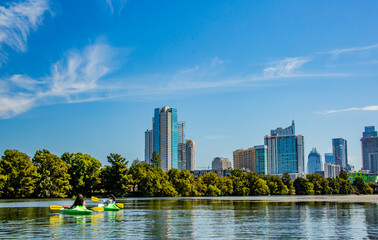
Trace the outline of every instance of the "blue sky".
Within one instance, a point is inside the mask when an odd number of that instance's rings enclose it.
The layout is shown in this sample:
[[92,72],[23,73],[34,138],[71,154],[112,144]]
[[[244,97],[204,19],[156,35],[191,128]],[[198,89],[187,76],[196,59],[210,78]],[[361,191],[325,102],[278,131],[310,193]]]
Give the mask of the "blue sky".
[[371,1],[245,1],[205,1],[81,0],[36,0],[6,1],[2,0],[0,7],[0,151],[10,148],[25,152],[32,156],[36,150],[44,148],[60,155],[65,152],[82,152],[90,154],[105,163],[108,153],[120,153],[129,160],[144,159],[144,131],[152,127],[151,120],[154,108],[167,105],[178,109],[179,120],[186,122],[186,136],[196,142],[197,169],[206,168],[216,156],[232,158],[232,152],[237,149],[263,144],[264,136],[277,127],[287,127],[295,119],[297,134],[305,135],[305,158],[314,146],[322,154],[331,151],[331,138],[342,137],[348,140],[349,163],[361,169],[361,152],[360,139],[364,126],[371,125],[378,127],[378,28],[377,1]]

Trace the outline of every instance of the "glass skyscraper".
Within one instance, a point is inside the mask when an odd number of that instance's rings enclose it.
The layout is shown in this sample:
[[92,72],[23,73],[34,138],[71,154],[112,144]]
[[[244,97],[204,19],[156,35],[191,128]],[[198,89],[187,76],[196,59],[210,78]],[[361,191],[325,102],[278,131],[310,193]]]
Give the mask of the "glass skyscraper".
[[326,153],[324,154],[325,158],[325,163],[335,164],[334,163],[334,158],[333,153]]
[[265,136],[265,143],[268,147],[269,173],[272,174],[282,174],[286,172],[291,173],[304,173],[304,137],[301,135],[295,135],[295,125],[293,121],[291,126],[284,129],[280,128],[271,131],[271,136]]
[[185,133],[185,123],[183,122],[178,122],[177,127],[178,125],[178,138],[177,136],[178,142],[178,169],[181,170],[185,169],[186,167],[186,152]]
[[368,170],[372,172],[377,172],[376,165],[376,157],[378,153],[378,140],[377,131],[375,131],[375,127],[373,126],[367,126],[366,128],[365,126],[365,130],[363,133],[363,137],[361,138],[362,154],[362,160],[363,168],[364,170]]
[[154,112],[153,125],[153,150],[159,154],[161,158],[161,167],[163,171],[167,171],[172,168],[178,168],[178,130],[177,113],[177,109],[166,106],[162,108],[156,108]]
[[341,170],[349,171],[348,170],[348,163],[347,144],[347,140],[340,138],[334,138],[336,139],[332,139],[333,152],[334,160],[334,164],[339,165]]
[[321,160],[321,156],[314,147],[308,156],[308,165],[307,163],[308,173],[310,174],[314,173],[317,171],[322,171],[322,165],[323,165]]
[[255,148],[256,156],[256,173],[259,174],[268,174],[268,147],[265,145],[260,145],[253,147]]
[[145,163],[149,164],[150,166],[152,157],[153,149],[153,134],[152,130],[146,130],[145,133]]

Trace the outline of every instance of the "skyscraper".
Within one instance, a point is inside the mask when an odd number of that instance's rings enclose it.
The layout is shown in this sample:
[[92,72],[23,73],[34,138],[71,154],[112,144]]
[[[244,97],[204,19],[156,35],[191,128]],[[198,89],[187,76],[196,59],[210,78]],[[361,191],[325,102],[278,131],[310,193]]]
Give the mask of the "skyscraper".
[[256,153],[255,148],[251,147],[252,148],[244,149],[239,149],[234,151],[233,154],[234,168],[239,169],[245,169],[251,171],[256,172]]
[[191,140],[186,140],[186,169],[189,171],[194,171],[195,169],[195,142]]
[[322,165],[323,165],[321,160],[321,156],[314,147],[308,156],[308,165],[307,163],[308,173],[310,174],[314,173],[317,171],[322,171]]
[[178,132],[177,130],[178,136],[177,135],[178,145],[178,169],[181,170],[182,170],[186,168],[186,152],[185,133],[185,123],[183,122],[178,122],[177,126]]
[[153,149],[153,134],[152,130],[146,130],[145,133],[145,163],[149,164],[150,166],[152,157]]
[[334,158],[333,153],[325,153],[325,163],[329,163],[334,164]]
[[177,109],[166,106],[162,108],[156,108],[153,120],[153,150],[159,154],[161,158],[161,167],[163,171],[167,171],[172,168],[178,168],[178,139]]
[[340,166],[340,170],[343,170],[348,171],[348,164],[347,145],[347,140],[340,138],[334,138],[336,139],[332,139],[333,152],[334,158],[334,164],[338,165]]
[[259,174],[268,174],[268,147],[265,145],[259,145],[254,147],[256,152],[256,173]]
[[363,169],[366,170],[374,171],[375,173],[375,161],[376,161],[374,156],[375,152],[377,155],[378,151],[378,140],[377,131],[375,131],[375,127],[373,126],[366,126],[361,139],[362,153],[362,161]]
[[291,173],[303,173],[305,168],[304,167],[304,137],[301,135],[295,135],[295,125],[293,121],[291,126],[284,129],[280,128],[271,131],[271,136],[265,136],[265,143],[268,147],[269,171],[270,174],[282,174],[286,172]]

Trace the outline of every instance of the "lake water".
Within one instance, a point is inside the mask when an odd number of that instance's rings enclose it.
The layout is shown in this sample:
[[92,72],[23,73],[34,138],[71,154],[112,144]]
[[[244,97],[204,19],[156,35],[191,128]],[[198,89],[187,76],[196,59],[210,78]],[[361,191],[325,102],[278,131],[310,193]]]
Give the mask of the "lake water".
[[[208,239],[212,238],[225,239],[262,239],[266,238],[339,239],[378,239],[378,208],[376,203],[330,203],[324,202],[288,203],[255,202],[248,200],[228,200],[220,198],[209,198],[205,199],[197,198],[155,198],[151,199],[121,199],[117,201],[125,204],[125,208],[117,212],[100,212],[87,216],[76,216],[62,215],[49,209],[49,205],[70,205],[73,200],[0,200],[0,239],[15,238],[32,239],[50,238],[63,239],[164,239]],[[86,199],[87,206],[96,206],[95,202]]]

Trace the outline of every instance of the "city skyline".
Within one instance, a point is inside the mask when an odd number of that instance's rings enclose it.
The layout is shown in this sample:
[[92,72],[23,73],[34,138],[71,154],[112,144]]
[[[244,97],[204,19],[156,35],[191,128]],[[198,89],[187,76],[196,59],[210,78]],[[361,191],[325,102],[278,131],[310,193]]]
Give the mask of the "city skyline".
[[358,170],[362,168],[361,135],[365,126],[378,126],[377,70],[378,58],[378,35],[375,24],[378,20],[375,10],[378,6],[378,2],[369,0],[361,4],[347,0],[341,5],[337,2],[237,1],[226,0],[214,2],[195,1],[187,2],[167,1],[163,4],[145,1],[89,0],[78,1],[68,0],[5,0],[0,3],[0,17],[5,20],[0,23],[0,38],[0,137],[0,150],[17,149],[32,156],[40,149],[47,149],[58,155],[68,152],[81,152],[89,154],[105,164],[108,153],[119,153],[131,162],[135,159],[144,160],[144,132],[151,122],[151,110],[159,106],[170,106],[180,109],[180,118],[186,121],[187,139],[195,139],[196,169],[207,169],[216,156],[232,159],[233,150],[264,144],[264,136],[272,129],[286,125],[295,119],[296,131],[305,137],[304,156],[315,146],[321,155],[332,152],[332,138],[342,138],[348,141],[348,163]]

